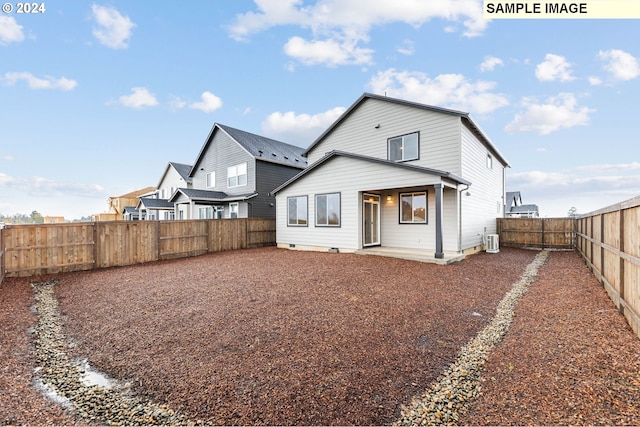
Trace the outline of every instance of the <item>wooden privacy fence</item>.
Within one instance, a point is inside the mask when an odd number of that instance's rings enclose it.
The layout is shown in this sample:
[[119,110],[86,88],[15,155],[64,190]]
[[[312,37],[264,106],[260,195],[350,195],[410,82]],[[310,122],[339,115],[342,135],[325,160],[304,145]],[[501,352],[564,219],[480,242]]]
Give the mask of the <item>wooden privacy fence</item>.
[[572,218],[497,218],[497,232],[499,235],[499,242],[502,246],[562,249],[573,249],[575,244],[575,220]]
[[577,219],[577,238],[576,247],[594,274],[602,283],[615,305],[626,318],[636,334],[640,337],[640,196],[627,201],[584,215]]
[[159,221],[125,221],[24,225],[12,225],[0,230],[0,282],[5,277],[21,277],[126,265],[193,256],[219,251],[275,245],[275,219],[244,218],[238,219]]

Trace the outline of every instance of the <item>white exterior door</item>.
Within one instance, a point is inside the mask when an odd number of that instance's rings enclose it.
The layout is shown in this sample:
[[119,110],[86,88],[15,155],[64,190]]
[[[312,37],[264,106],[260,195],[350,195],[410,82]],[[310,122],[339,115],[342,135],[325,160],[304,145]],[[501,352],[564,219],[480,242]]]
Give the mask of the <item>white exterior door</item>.
[[380,195],[375,195],[365,194],[363,198],[363,246],[369,246],[380,245]]

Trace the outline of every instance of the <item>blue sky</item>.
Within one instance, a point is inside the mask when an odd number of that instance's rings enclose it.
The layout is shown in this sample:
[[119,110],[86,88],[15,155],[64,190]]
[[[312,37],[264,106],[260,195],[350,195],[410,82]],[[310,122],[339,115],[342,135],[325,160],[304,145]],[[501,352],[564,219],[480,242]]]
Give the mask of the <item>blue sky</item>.
[[637,108],[640,97],[640,24],[639,20],[484,20],[481,0],[348,0],[164,1],[122,0],[103,1],[46,0],[43,14],[0,13],[0,214],[9,215],[34,211],[73,219],[107,210],[107,198],[157,184],[169,161],[192,163],[215,122],[306,147],[365,91],[468,112],[512,165],[507,174],[507,191],[521,190],[524,203],[538,203],[542,217],[565,216],[572,206],[584,213],[640,195],[640,148]]

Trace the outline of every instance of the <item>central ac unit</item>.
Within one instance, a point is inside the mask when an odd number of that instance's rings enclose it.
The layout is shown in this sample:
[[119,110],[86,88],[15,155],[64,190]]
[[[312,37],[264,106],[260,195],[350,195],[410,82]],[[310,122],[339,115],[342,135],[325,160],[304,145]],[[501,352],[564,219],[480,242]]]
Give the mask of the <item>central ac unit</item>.
[[491,253],[498,253],[499,251],[499,235],[495,234],[487,234],[487,239],[486,252]]

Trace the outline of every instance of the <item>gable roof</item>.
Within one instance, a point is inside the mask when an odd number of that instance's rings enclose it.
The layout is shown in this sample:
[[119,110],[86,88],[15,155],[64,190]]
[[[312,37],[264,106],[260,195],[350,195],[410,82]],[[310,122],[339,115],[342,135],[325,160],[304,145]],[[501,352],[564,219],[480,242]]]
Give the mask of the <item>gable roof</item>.
[[274,195],[297,180],[303,177],[331,159],[337,157],[344,157],[368,162],[381,164],[393,167],[439,176],[442,178],[449,179],[459,184],[467,185],[471,185],[471,182],[455,175],[449,172],[403,163],[367,156],[341,151],[333,150],[317,161],[269,193]]
[[307,166],[307,161],[303,154],[304,148],[296,146],[262,136],[254,134],[224,125],[215,123],[189,173],[192,178],[197,166],[206,152],[216,132],[219,130],[225,133],[246,151],[257,160],[280,164],[297,168],[302,169]]
[[192,167],[191,165],[174,162],[169,162],[165,170],[158,183],[157,187],[159,188],[161,184],[168,172],[170,167],[173,167],[182,179],[187,183],[192,183],[192,178],[188,175]]
[[174,209],[174,205],[165,199],[161,199],[153,197],[140,197],[136,208],[140,210],[142,206],[147,209]]
[[522,202],[521,195],[519,191],[516,191],[512,192],[506,192],[506,203],[507,207],[519,206]]
[[468,126],[473,133],[480,139],[506,167],[510,167],[509,163],[493,144],[480,128],[470,117],[469,113],[455,110],[432,106],[415,102],[368,93],[364,93],[328,128],[304,151],[303,155],[307,155],[310,151],[326,137],[356,109],[368,99],[372,99],[412,107],[444,114],[458,116],[464,124]]
[[229,195],[225,192],[209,190],[205,190],[186,188],[178,188],[169,200],[169,202],[174,203],[180,194],[184,195],[191,200],[214,202],[224,202],[248,200],[258,195],[254,193],[242,195]]

